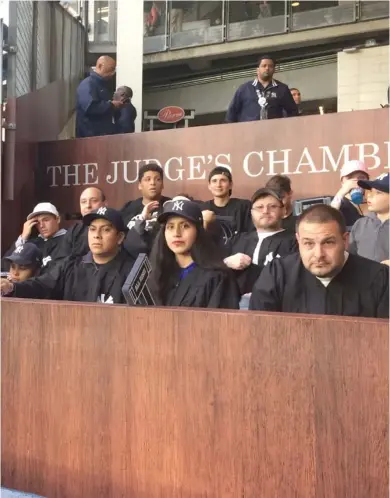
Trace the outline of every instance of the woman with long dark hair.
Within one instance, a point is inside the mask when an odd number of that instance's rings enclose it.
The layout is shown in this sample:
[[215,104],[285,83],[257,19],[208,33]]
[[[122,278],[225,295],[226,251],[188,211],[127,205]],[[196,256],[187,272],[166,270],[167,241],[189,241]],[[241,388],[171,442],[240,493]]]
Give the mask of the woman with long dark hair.
[[157,304],[172,306],[239,309],[239,292],[234,278],[224,263],[220,250],[211,237],[204,229],[202,213],[198,204],[188,200],[174,200],[164,203],[163,213],[157,218],[160,225],[159,232],[154,242],[150,258],[152,268],[151,285]]

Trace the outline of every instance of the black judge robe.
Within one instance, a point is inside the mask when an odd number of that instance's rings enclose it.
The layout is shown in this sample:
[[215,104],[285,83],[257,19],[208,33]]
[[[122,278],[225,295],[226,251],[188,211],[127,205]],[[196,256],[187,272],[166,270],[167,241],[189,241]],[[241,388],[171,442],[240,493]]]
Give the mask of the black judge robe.
[[[267,237],[262,241],[259,253],[257,265],[252,263],[244,270],[234,270],[234,274],[237,280],[241,294],[250,293],[262,270],[268,264],[275,258],[281,258],[298,251],[298,247],[295,234],[285,230],[283,230]],[[253,231],[247,233],[237,234],[224,245],[225,257],[240,253],[246,254],[252,259],[259,240],[257,231]]]
[[341,272],[333,278],[327,287],[304,267],[298,252],[283,259],[275,260],[263,270],[253,289],[249,309],[254,310],[317,314],[389,318],[389,268],[385,265],[354,255],[350,254]]
[[166,299],[163,304],[167,306],[178,306],[189,307],[210,308],[239,309],[239,302],[240,298],[238,289],[235,280],[230,271],[214,270],[210,270],[198,267],[196,267],[176,283],[176,286],[169,291]]

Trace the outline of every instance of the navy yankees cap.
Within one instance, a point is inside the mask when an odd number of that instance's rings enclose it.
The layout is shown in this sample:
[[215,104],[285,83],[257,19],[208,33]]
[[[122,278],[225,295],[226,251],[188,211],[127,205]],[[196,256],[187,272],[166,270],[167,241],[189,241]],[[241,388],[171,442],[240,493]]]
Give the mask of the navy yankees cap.
[[122,232],[126,232],[127,230],[120,212],[112,208],[106,207],[100,207],[100,208],[88,214],[83,217],[83,225],[89,226],[94,220],[99,219],[104,219],[110,222],[118,231]]
[[27,242],[16,248],[10,256],[3,258],[14,263],[21,265],[31,266],[32,265],[40,267],[42,263],[42,252],[35,244]]
[[360,180],[359,179],[358,184],[361,188],[369,190],[374,189],[375,189],[382,192],[389,193],[390,181],[390,176],[388,173],[384,173],[374,180],[371,181],[367,180]]
[[203,220],[202,213],[200,206],[196,203],[192,201],[179,197],[180,198],[175,198],[170,201],[165,202],[163,207],[163,211],[158,217],[158,223],[165,223],[170,216],[179,216],[191,221],[196,224],[201,225],[203,224]]

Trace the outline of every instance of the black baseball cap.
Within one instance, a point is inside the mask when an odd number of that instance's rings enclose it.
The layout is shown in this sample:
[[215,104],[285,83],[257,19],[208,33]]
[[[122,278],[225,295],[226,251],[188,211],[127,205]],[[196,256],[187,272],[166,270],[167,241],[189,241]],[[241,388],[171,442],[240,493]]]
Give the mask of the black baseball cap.
[[253,195],[251,201],[251,203],[252,207],[256,200],[257,200],[262,197],[271,196],[273,197],[280,202],[281,206],[283,206],[283,202],[281,197],[279,193],[276,191],[272,189],[268,188],[259,188]]
[[217,166],[211,171],[209,175],[208,180],[210,182],[213,176],[218,175],[222,175],[226,176],[229,180],[231,183],[232,181],[232,175],[231,171],[227,168],[221,166]]
[[360,180],[359,179],[358,184],[361,188],[369,190],[374,189],[385,193],[389,193],[390,181],[390,176],[387,172],[387,174],[383,174],[374,180],[371,181],[367,180]]
[[99,219],[104,219],[108,221],[120,232],[126,232],[127,230],[122,217],[121,213],[115,209],[108,207],[100,207],[100,208],[88,214],[83,217],[83,225],[89,226],[94,220]]
[[191,221],[196,224],[201,225],[203,224],[203,220],[202,213],[200,206],[196,203],[189,200],[185,200],[181,199],[174,199],[170,201],[165,202],[163,207],[163,211],[158,217],[158,223],[165,223],[170,216],[179,216]]
[[35,266],[40,267],[42,263],[42,252],[35,244],[27,242],[16,248],[10,256],[3,258],[19,265],[30,266]]

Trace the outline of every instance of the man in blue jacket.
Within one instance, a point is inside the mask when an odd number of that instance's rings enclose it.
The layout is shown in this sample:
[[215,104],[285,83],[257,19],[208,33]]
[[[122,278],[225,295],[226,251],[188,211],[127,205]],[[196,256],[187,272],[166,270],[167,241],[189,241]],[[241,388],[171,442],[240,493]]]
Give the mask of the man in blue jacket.
[[243,122],[294,116],[298,116],[299,112],[296,104],[287,85],[273,78],[275,70],[275,60],[266,54],[265,56],[260,57],[257,72],[257,78],[253,81],[246,82],[238,88],[228,109],[226,119],[227,122]]
[[94,71],[86,78],[81,82],[77,90],[76,138],[80,138],[116,134],[116,128],[114,122],[114,110],[122,107],[123,103],[121,100],[111,100],[112,93],[109,84],[115,73],[116,67],[116,62],[110,56],[101,56],[98,60]]

